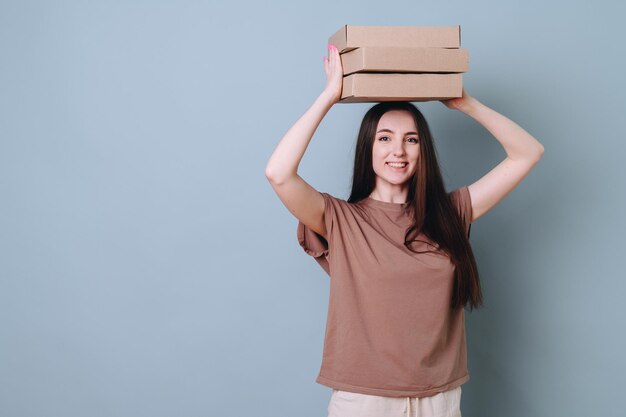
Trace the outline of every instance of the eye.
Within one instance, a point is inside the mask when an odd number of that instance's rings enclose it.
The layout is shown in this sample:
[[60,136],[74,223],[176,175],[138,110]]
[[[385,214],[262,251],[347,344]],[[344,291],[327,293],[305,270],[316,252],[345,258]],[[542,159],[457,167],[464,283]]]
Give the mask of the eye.
[[408,138],[407,140],[411,141],[411,140],[415,141],[412,143],[418,143],[419,141],[419,139],[414,137],[412,138]]
[[388,137],[379,137],[379,139],[377,140],[381,141],[383,139],[388,139]]

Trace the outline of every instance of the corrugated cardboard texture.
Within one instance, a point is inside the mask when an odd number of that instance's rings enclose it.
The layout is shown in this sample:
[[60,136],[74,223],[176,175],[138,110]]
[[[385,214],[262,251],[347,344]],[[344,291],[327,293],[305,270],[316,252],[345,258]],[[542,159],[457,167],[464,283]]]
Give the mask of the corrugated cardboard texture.
[[342,95],[339,103],[394,101],[420,101],[439,100],[462,97],[462,73],[446,74],[434,74],[430,73],[418,74],[413,73],[401,74],[389,73],[385,74],[373,73],[354,73],[343,78],[343,84]]
[[453,48],[459,48],[461,43],[460,34],[460,26],[361,26],[345,25],[329,38],[329,42],[337,47],[340,53],[348,51],[358,47],[373,46],[401,46],[424,47]]
[[469,60],[467,49],[454,49],[423,47],[360,47],[340,55],[344,76],[357,72],[419,72],[442,73],[456,73],[467,72]]

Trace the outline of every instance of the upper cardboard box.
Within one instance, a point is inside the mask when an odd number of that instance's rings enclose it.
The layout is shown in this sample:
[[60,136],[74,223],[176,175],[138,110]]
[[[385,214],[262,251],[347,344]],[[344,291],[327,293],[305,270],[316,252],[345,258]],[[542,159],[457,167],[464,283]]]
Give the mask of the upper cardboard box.
[[445,48],[460,48],[461,41],[460,34],[460,26],[361,26],[345,25],[329,38],[329,43],[334,44],[341,53],[360,47],[371,46],[381,46],[383,47],[392,46],[432,47]]

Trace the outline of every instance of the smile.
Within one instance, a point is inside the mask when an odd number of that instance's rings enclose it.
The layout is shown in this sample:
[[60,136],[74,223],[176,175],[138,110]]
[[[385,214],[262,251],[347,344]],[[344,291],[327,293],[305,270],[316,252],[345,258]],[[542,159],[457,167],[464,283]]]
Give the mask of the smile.
[[404,162],[405,163],[391,163],[387,162],[386,165],[387,165],[393,169],[398,171],[403,170],[408,166],[408,163]]

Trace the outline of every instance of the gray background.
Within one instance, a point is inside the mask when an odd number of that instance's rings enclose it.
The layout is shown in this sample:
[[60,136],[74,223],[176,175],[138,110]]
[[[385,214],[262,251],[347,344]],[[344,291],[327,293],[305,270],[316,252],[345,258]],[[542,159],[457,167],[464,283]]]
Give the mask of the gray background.
[[[193,1],[0,2],[0,409],[0,416],[325,416],[331,390],[314,382],[320,365],[328,296],[328,276],[296,243],[296,221],[274,193],[263,174],[268,159],[283,134],[306,111],[325,84],[322,57],[329,36],[343,25],[462,25],[462,45],[470,52],[470,69],[463,79],[468,93],[523,126],[546,147],[542,161],[513,192],[471,227],[487,307],[466,315],[470,380],[463,387],[463,416],[623,416],[623,377],[626,373],[623,298],[626,287],[623,270],[626,201],[623,162],[625,154],[623,24],[625,8],[616,1],[506,2],[326,1],[222,3]],[[418,104],[431,125],[448,189],[472,183],[505,158],[500,144],[474,120],[437,102]],[[300,174],[317,189],[347,198],[357,128],[369,104],[341,104],[333,107],[318,129],[300,166]]]

